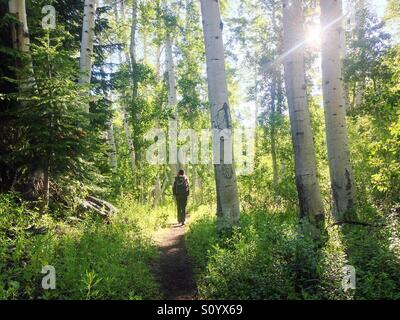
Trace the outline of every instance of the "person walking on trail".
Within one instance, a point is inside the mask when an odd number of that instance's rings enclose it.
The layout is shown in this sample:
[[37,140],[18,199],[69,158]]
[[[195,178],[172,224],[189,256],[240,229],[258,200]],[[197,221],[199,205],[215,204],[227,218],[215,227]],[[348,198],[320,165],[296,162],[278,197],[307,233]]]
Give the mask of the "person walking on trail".
[[175,178],[174,184],[173,187],[173,194],[176,200],[177,206],[177,210],[178,222],[182,225],[186,224],[185,223],[186,209],[187,201],[189,194],[189,182],[187,177],[184,172],[184,170],[179,170],[178,174]]

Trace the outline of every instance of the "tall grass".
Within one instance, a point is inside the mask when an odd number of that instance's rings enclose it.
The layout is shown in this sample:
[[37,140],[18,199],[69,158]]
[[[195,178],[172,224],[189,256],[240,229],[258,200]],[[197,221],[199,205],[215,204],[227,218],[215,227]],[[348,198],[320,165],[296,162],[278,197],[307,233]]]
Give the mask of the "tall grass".
[[[64,220],[56,220],[52,214],[40,215],[35,209],[29,208],[14,196],[2,194],[0,201],[0,299],[152,299],[161,297],[160,291],[149,266],[157,256],[157,251],[151,240],[151,234],[156,230],[165,226],[170,215],[175,212],[172,208],[165,207],[154,210],[148,206],[135,204],[129,196],[119,199],[118,204],[120,211],[106,222],[93,214],[78,218],[74,217]],[[42,266],[54,265],[56,273],[56,290],[44,290],[41,285],[42,278],[46,275],[41,274]]]

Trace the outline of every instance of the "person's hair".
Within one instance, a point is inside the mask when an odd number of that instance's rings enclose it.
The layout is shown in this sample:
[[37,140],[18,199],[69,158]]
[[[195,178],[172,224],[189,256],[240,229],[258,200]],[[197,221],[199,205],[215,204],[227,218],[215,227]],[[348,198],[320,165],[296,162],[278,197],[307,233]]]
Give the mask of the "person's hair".
[[178,174],[180,175],[184,175],[184,170],[180,169],[182,170],[179,170]]

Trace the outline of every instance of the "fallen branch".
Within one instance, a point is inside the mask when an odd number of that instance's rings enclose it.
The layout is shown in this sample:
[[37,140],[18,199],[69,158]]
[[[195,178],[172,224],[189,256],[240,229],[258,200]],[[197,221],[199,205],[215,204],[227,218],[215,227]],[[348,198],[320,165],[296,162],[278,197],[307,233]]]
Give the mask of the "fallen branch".
[[86,200],[96,204],[100,206],[102,206],[106,208],[113,213],[118,213],[118,209],[115,206],[108,202],[104,200],[100,199],[97,198],[92,196],[88,196]]
[[101,199],[92,196],[88,196],[82,203],[82,206],[84,209],[93,211],[98,214],[104,218],[108,218],[110,215],[118,213],[118,209],[110,203]]

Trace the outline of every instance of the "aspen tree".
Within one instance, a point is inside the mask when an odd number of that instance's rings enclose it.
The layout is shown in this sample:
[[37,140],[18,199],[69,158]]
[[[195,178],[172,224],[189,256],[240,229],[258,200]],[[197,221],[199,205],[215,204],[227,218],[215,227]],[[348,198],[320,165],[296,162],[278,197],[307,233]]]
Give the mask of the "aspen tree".
[[343,17],[341,0],[324,0],[320,1],[321,13],[321,26],[324,31],[322,34],[322,73],[323,95],[326,129],[326,136],[331,183],[333,199],[333,216],[338,221],[342,220],[345,213],[354,207],[355,191],[349,153],[348,138],[346,119],[346,110],[343,92],[342,63],[340,58],[341,48],[341,35],[344,31],[341,25],[341,21]]
[[[308,106],[304,60],[304,48],[300,47],[285,57],[284,62],[285,84],[287,95],[291,128],[291,134],[294,151],[296,183],[300,208],[300,217],[309,221],[312,234],[318,237],[320,227],[324,218],[323,206],[317,174],[314,144],[311,125],[310,114]],[[303,13],[300,0],[283,0],[284,51],[289,53],[291,49],[304,40],[303,21]]]
[[214,167],[217,197],[217,208],[218,226],[220,230],[238,223],[240,215],[240,211],[234,161],[232,155],[232,164],[224,158],[224,148],[230,148],[233,154],[232,145],[232,139],[226,139],[222,142],[219,135],[224,129],[232,130],[232,124],[228,97],[228,93],[225,70],[225,65],[224,48],[222,34],[223,24],[221,20],[220,13],[219,1],[215,0],[201,0],[201,6],[203,30],[205,46],[209,101],[211,109],[211,127],[219,133],[213,136],[213,145],[219,145],[220,161],[216,163],[214,158]]
[[[89,84],[91,81],[91,73],[92,65],[93,49],[95,21],[96,15],[97,0],[85,0],[84,5],[84,14],[82,28],[81,50],[80,53],[80,70],[81,74],[79,79],[79,83],[85,84]],[[89,103],[86,106],[86,112],[89,113]]]

